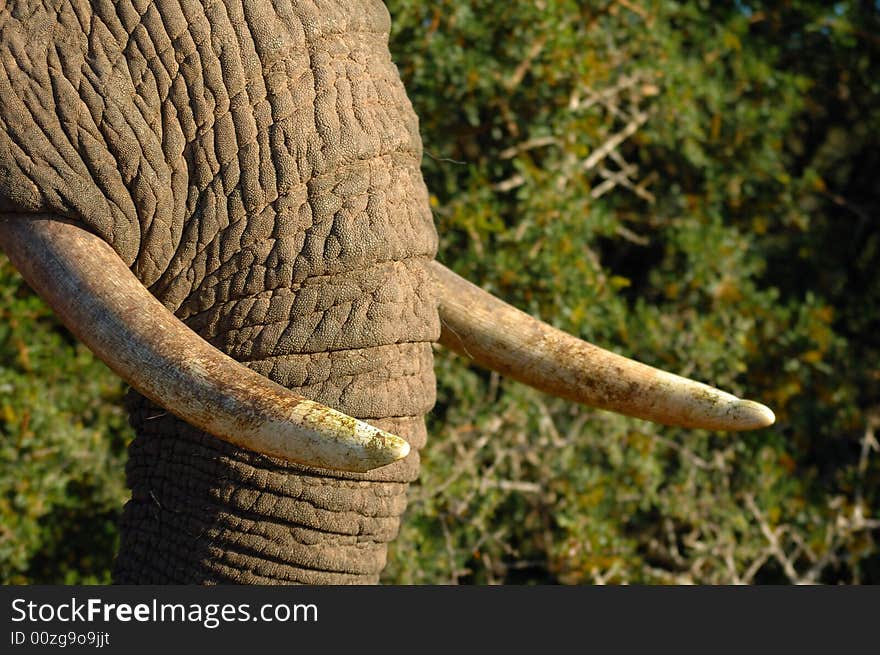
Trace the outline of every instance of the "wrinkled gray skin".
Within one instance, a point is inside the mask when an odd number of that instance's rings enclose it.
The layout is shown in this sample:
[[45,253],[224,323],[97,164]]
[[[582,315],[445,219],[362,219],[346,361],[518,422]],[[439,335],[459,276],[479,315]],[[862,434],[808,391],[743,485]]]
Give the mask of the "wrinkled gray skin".
[[132,497],[125,508],[115,580],[124,583],[376,583],[385,564],[387,543],[396,535],[409,484],[419,473],[418,449],[425,445],[424,415],[435,402],[431,343],[440,335],[436,305],[424,266],[434,256],[437,240],[420,171],[421,147],[417,122],[388,50],[389,15],[382,2],[329,0],[113,0],[11,0],[0,7],[0,213],[50,213],[85,226],[106,240],[159,300],[210,343],[278,383],[406,438],[414,447],[407,459],[363,475],[308,470],[234,447],[195,430],[133,392],[128,403],[136,434],[127,471]]

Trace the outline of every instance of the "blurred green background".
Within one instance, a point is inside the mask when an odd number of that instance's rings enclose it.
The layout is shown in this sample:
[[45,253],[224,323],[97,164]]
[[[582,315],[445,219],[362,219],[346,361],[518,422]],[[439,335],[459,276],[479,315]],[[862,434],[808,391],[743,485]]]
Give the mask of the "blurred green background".
[[[650,2],[389,0],[393,23],[391,48],[419,117],[426,152],[423,167],[441,237],[441,261],[514,304],[596,344],[766,403],[778,413],[775,427],[754,433],[724,434],[663,427],[562,402],[474,367],[437,347],[438,403],[429,423],[432,439],[384,580],[393,583],[880,583],[880,231],[880,2]],[[107,583],[117,540],[115,523],[126,496],[123,473],[129,430],[121,404],[122,384],[64,330],[0,257],[0,583]]]

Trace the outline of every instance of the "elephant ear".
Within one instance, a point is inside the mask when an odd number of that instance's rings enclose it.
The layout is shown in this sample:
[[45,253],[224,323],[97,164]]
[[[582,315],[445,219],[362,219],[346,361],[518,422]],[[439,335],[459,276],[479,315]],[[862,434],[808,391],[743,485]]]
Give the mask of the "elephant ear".
[[612,353],[560,331],[514,308],[460,277],[436,261],[431,264],[436,284],[442,329],[440,341],[444,345],[486,367],[552,394],[584,404],[659,423],[684,427],[731,431],[764,428],[774,423],[775,417],[770,409],[756,402],[742,399],[707,385],[669,373]]
[[293,393],[220,352],[187,327],[150,294],[113,249],[99,237],[71,223],[50,216],[0,215],[0,246],[31,287],[46,300],[69,329],[121,377],[146,396],[194,426],[232,443],[264,454],[314,467],[362,472],[391,463],[408,455],[410,445],[403,439]]

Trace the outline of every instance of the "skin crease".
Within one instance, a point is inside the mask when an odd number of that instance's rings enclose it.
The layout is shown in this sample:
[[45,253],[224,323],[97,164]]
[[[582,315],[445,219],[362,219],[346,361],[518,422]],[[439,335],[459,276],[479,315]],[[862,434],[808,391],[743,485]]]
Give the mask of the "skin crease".
[[283,386],[405,438],[414,447],[406,459],[361,475],[309,469],[237,448],[196,430],[132,391],[126,403],[137,435],[130,449],[127,477],[132,493],[121,522],[122,540],[113,578],[119,583],[376,583],[385,563],[387,543],[396,536],[409,482],[416,478],[425,438],[424,415],[435,403],[431,344],[440,336],[437,306],[426,265],[435,255],[437,240],[420,171],[421,147],[417,121],[388,52],[389,15],[381,2],[231,0],[209,3],[188,0],[97,2],[7,2],[0,11],[0,213],[51,214],[85,227],[105,240],[160,302],[215,347]]

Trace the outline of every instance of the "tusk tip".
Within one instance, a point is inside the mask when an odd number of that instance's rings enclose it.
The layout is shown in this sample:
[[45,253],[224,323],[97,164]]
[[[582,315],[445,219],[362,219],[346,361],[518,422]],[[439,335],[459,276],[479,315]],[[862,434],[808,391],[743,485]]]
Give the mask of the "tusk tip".
[[357,470],[363,472],[391,464],[408,456],[411,449],[410,444],[404,439],[396,435],[363,424],[371,433],[363,444],[362,448],[358,448],[359,452],[354,458],[355,462],[348,462],[350,470]]
[[402,459],[408,456],[410,452],[410,444],[405,440],[395,435],[386,432],[386,450],[391,462]]
[[776,419],[774,412],[768,407],[755,401],[739,399],[731,408],[732,430],[754,430],[768,427],[774,424]]

